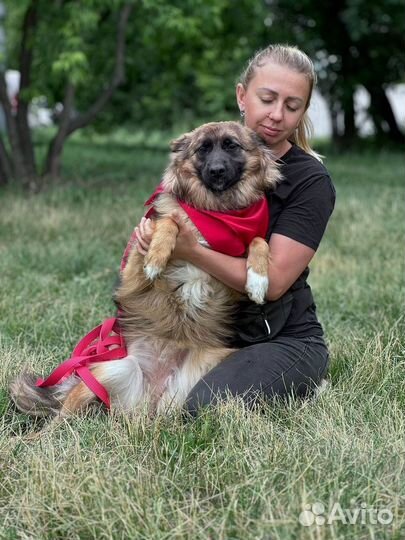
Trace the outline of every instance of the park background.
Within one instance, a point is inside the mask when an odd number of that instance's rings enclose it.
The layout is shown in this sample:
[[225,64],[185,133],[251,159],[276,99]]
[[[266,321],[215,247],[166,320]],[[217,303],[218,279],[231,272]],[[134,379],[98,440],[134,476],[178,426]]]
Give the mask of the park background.
[[[403,538],[405,534],[404,413],[405,399],[403,311],[404,303],[404,60],[403,49],[405,31],[401,1],[345,0],[337,2],[274,0],[119,1],[11,0],[0,4],[0,538],[143,538],[256,538]],[[310,281],[331,352],[330,389],[314,403],[291,402],[288,406],[269,407],[261,414],[246,412],[242,403],[231,402],[187,425],[176,418],[152,419],[96,412],[85,418],[75,418],[32,444],[23,435],[41,426],[13,409],[7,391],[10,379],[26,367],[44,375],[69,355],[78,339],[115,311],[110,297],[125,244],[167,162],[169,140],[183,132],[209,120],[238,119],[233,89],[238,75],[255,50],[275,42],[298,44],[315,60],[322,102],[315,100],[310,111],[318,129],[313,145],[323,156],[337,189],[337,205],[320,248],[311,265]],[[340,518],[327,520],[338,503],[344,511]],[[301,512],[313,523],[303,526]]]

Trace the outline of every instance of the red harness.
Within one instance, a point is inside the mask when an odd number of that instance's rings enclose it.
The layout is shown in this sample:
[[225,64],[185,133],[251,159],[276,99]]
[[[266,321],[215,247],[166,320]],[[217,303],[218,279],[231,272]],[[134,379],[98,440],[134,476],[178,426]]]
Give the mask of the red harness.
[[74,350],[71,357],[58,366],[45,380],[40,379],[36,382],[36,386],[41,387],[46,387],[55,385],[61,383],[64,379],[73,374],[77,375],[100,400],[109,408],[110,406],[109,394],[103,385],[97,381],[88,366],[90,363],[121,359],[128,355],[123,337],[121,334],[117,318],[111,318],[106,320],[100,325],[87,334],[77,345]]
[[[114,317],[106,320],[86,335],[76,346],[71,357],[58,366],[45,380],[39,378],[35,385],[39,387],[49,387],[60,383],[65,379],[73,374],[79,377],[96,396],[110,409],[110,403],[108,391],[94,376],[88,366],[93,363],[121,359],[127,356],[127,349],[120,328],[118,318]],[[200,211],[179,200],[179,203],[213,249],[234,256],[240,256],[244,254],[252,239],[256,236],[266,237],[269,220],[268,202],[264,198],[246,209],[226,213],[216,212]],[[134,232],[131,236],[123,255],[120,267],[121,271],[125,268],[129,254],[134,244],[136,237]],[[145,206],[151,205],[157,196],[165,190],[160,184]],[[148,211],[147,216],[153,214],[153,208]]]

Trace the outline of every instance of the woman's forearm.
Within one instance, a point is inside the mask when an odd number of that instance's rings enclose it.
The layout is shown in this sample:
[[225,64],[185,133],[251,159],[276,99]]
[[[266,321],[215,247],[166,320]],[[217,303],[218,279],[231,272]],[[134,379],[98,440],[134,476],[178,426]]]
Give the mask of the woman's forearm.
[[[272,255],[269,259],[269,266],[268,270],[269,284],[267,294],[267,300],[274,301],[281,297],[297,279],[305,269],[314,254],[313,250],[295,241],[280,235],[273,235],[270,247]],[[205,247],[198,243],[188,250],[184,259],[205,271],[226,285],[244,294],[247,275],[246,258],[235,257],[220,253]]]
[[193,250],[188,253],[187,260],[191,263],[200,268],[226,285],[240,292],[244,293],[247,274],[246,267],[246,258],[235,257],[220,253],[205,247],[198,243]]
[[[220,253],[199,244],[188,253],[187,260],[191,263],[208,273],[226,285],[242,293],[245,293],[245,286],[247,278],[246,258],[235,257]],[[269,264],[269,286],[267,296],[268,300],[275,300],[280,297],[284,291],[280,291],[276,285],[278,282],[275,268],[270,259]]]

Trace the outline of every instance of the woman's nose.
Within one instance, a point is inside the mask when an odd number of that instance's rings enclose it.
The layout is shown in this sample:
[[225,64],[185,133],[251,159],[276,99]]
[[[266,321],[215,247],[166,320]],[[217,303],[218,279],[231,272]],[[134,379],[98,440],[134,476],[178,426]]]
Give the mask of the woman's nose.
[[276,121],[280,121],[282,118],[282,105],[280,104],[275,104],[270,110],[268,113],[268,117],[272,120]]

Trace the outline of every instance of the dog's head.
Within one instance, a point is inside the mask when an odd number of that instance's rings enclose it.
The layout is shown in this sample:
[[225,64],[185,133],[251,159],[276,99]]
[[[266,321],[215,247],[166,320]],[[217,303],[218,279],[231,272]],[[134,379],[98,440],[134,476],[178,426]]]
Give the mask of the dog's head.
[[280,179],[280,173],[270,150],[255,132],[236,122],[219,122],[205,124],[173,141],[171,145],[172,153],[171,161],[163,180],[165,189],[173,193],[180,199],[191,205],[202,209],[223,211],[244,208],[252,204],[262,197],[265,191],[274,187]]

